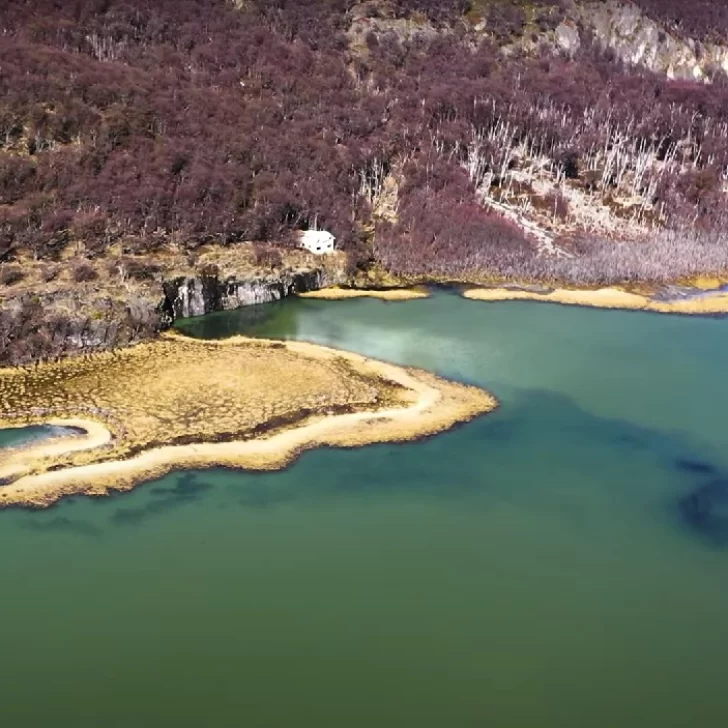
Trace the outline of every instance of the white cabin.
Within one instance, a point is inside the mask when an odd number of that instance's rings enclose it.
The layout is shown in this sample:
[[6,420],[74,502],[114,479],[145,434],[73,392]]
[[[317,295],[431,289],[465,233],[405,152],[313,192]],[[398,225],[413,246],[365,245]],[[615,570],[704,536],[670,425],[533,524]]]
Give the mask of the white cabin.
[[324,254],[334,252],[335,237],[329,231],[315,230],[300,231],[299,239],[299,243],[301,247],[315,254]]

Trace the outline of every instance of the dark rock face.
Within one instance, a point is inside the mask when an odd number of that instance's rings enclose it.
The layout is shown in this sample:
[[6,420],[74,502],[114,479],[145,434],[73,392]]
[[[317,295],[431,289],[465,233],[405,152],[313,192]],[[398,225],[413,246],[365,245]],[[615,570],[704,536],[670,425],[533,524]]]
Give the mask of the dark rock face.
[[220,278],[213,276],[194,275],[165,280],[156,280],[126,297],[105,295],[103,291],[91,293],[83,288],[48,294],[43,298],[27,295],[18,296],[4,303],[0,315],[0,332],[7,331],[10,335],[0,336],[0,366],[15,366],[132,345],[154,337],[172,326],[176,319],[203,315],[215,311],[231,310],[254,304],[276,301],[292,294],[316,290],[326,286],[345,282],[345,273],[329,272],[322,267],[309,270],[286,270],[248,279]]
[[107,292],[92,286],[80,286],[43,292],[39,295],[24,292],[2,301],[0,310],[0,355],[0,367],[25,365],[39,361],[47,361],[83,353],[101,351],[131,345],[153,337],[170,326],[173,320],[172,312],[159,303],[163,300],[160,284],[121,295],[119,290]]
[[161,309],[168,311],[173,319],[194,317],[215,311],[233,310],[244,306],[280,300],[288,295],[316,290],[337,282],[331,279],[328,273],[322,269],[292,272],[285,271],[278,276],[246,280],[239,280],[234,278],[222,279],[212,276],[190,277],[181,277],[166,281],[163,285],[165,297]]

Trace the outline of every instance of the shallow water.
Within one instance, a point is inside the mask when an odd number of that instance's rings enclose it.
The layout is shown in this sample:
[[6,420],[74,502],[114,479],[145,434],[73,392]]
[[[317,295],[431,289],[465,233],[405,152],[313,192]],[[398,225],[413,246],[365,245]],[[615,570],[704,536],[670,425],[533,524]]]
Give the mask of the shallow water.
[[21,427],[4,429],[0,429],[0,449],[7,447],[15,447],[28,445],[37,440],[73,434],[74,431],[70,428],[65,428],[53,426],[36,426],[32,427]]
[[517,302],[482,304],[440,292],[430,300],[408,302],[296,300],[188,322],[188,332],[208,336],[242,332],[307,339],[425,368],[490,388],[503,403],[497,412],[447,434],[414,444],[308,452],[288,471],[262,475],[220,470],[173,475],[113,499],[74,499],[46,512],[0,512],[0,703],[6,726],[365,726],[631,727],[722,725],[728,714],[726,651],[728,639],[728,479],[727,422],[728,322]]

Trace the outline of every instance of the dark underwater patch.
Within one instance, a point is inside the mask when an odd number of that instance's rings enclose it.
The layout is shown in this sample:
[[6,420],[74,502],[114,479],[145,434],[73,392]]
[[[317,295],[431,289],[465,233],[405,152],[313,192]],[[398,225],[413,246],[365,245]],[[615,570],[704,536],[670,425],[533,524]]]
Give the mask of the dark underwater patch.
[[176,479],[175,483],[172,487],[164,486],[158,486],[149,490],[153,495],[163,495],[171,498],[186,499],[195,499],[213,487],[211,484],[201,481],[199,477],[191,473],[184,473]]
[[173,486],[159,486],[149,490],[154,499],[142,506],[134,508],[118,508],[110,518],[113,523],[121,525],[137,525],[148,518],[156,516],[200,499],[202,495],[214,486],[202,481],[195,475],[191,473],[185,473],[177,478]]
[[123,508],[117,509],[111,517],[111,521],[116,524],[123,525],[134,525],[139,523],[152,516],[161,514],[174,508],[179,504],[173,501],[155,501],[143,507],[137,508]]
[[638,449],[646,447],[644,439],[632,433],[626,432],[616,434],[613,442],[618,446],[633,449]]
[[684,523],[690,528],[716,544],[723,545],[728,544],[728,479],[715,479],[699,487],[680,499],[678,504],[680,513]]
[[674,461],[675,467],[679,470],[691,473],[708,475],[710,474],[714,474],[718,471],[714,466],[707,462],[700,460],[689,458],[679,458]]
[[37,518],[34,517],[23,520],[20,525],[26,529],[41,532],[46,531],[67,532],[94,538],[99,538],[103,531],[98,527],[85,521],[62,516],[58,516],[51,519]]
[[253,509],[264,509],[295,500],[296,496],[292,492],[278,488],[264,486],[246,486],[241,489],[237,495],[237,501],[242,507]]

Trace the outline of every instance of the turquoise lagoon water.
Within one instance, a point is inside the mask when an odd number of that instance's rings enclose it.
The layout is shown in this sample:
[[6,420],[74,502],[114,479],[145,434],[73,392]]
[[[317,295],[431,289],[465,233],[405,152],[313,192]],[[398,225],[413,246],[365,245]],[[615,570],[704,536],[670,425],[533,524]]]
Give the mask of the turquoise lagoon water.
[[104,499],[76,498],[44,512],[0,512],[0,721],[10,727],[244,726],[249,727],[420,727],[677,728],[728,723],[728,336],[728,321],[582,309],[521,302],[483,304],[441,291],[429,300],[406,302],[293,300],[187,322],[188,333],[210,337],[239,332],[310,340],[428,369],[489,388],[503,403],[498,412],[430,440],[410,444],[307,452],[287,471],[263,475],[219,470],[175,474],[126,494]]
[[35,441],[64,434],[71,432],[70,428],[65,428],[46,426],[0,429],[0,448],[7,447],[15,447],[28,445]]

